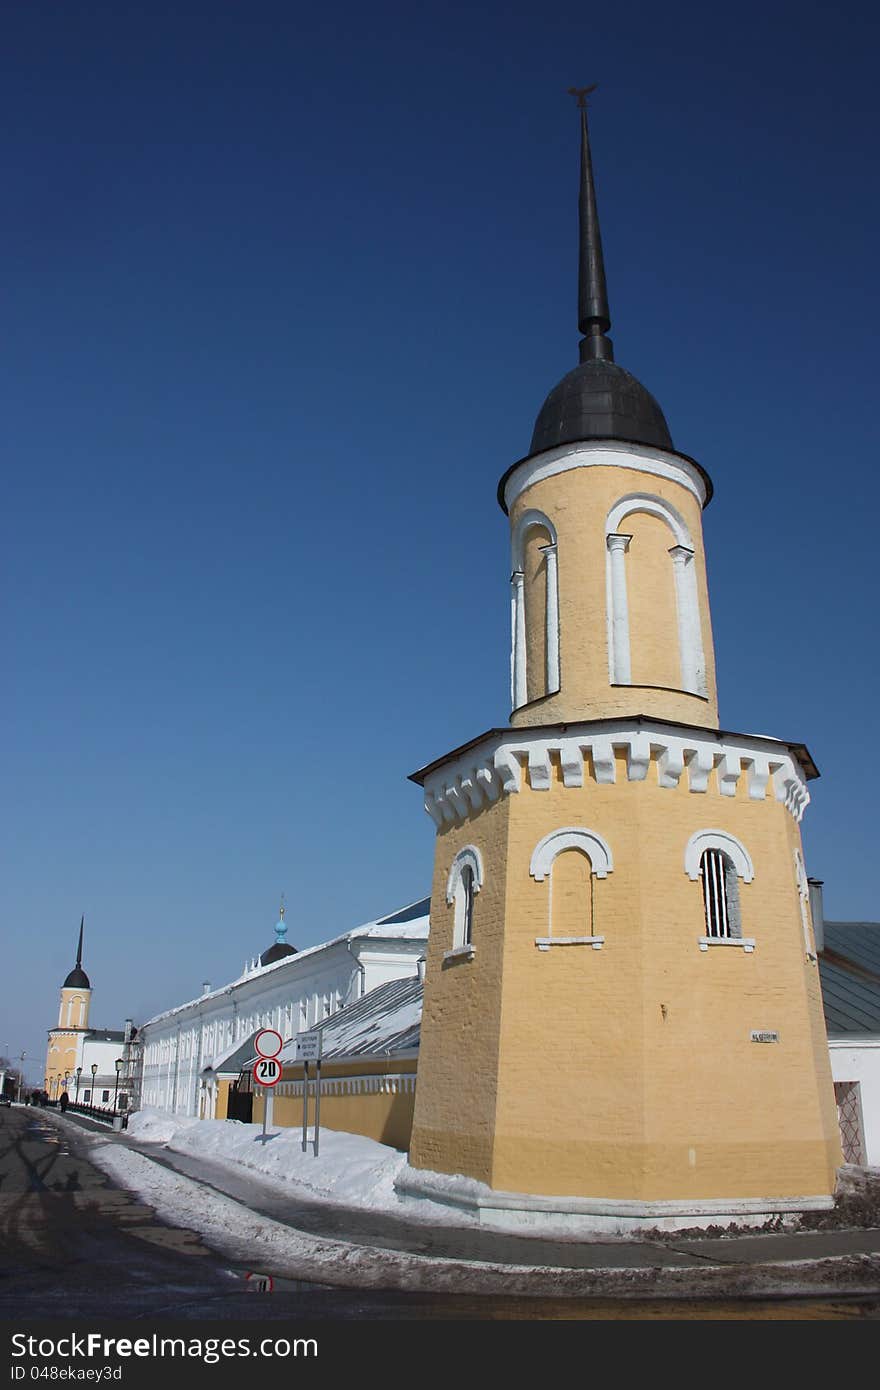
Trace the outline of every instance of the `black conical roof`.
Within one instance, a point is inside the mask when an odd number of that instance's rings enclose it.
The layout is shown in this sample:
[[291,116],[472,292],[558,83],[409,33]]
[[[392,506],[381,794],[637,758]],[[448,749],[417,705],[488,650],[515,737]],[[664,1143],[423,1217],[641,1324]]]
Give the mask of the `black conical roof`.
[[84,922],[84,916],[80,925],[76,962],[74,967],[68,974],[61,988],[80,988],[91,989],[90,981],[82,967],[82,957]]
[[260,959],[261,966],[265,966],[288,956],[297,954],[297,949],[288,943],[276,941],[274,944],[261,954]]
[[536,453],[562,444],[595,439],[610,439],[642,444],[672,450],[673,444],[663,412],[655,399],[630,372],[612,361],[593,359],[581,363],[566,375],[549,393],[537,417],[529,452]]

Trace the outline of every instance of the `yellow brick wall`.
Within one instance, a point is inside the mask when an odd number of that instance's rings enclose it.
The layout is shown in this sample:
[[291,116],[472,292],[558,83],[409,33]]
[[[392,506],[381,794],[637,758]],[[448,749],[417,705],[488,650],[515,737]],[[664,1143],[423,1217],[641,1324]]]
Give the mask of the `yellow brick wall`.
[[[414,1099],[414,1091],[372,1091],[355,1094],[329,1094],[322,1089],[320,1112],[321,1128],[360,1135],[404,1151],[409,1147],[412,1126]],[[390,1058],[387,1062],[366,1060],[337,1063],[326,1062],[322,1066],[322,1085],[335,1079],[357,1076],[382,1076],[389,1073],[415,1075],[417,1060],[409,1058]],[[301,1128],[303,1116],[302,1096],[276,1094],[273,1103],[273,1124],[283,1127]],[[313,1125],[315,1116],[314,1093],[315,1072],[313,1065],[310,1069],[310,1091],[308,1107],[308,1124]],[[290,1080],[301,1080],[303,1073],[301,1064],[284,1068],[281,1085]],[[254,1095],[253,1122],[262,1124],[264,1103],[261,1095]]]
[[[471,1175],[501,1190],[644,1200],[812,1196],[831,1193],[840,1157],[817,968],[805,955],[793,854],[800,833],[770,787],[766,800],[721,796],[714,775],[707,794],[659,787],[653,763],[645,782],[626,782],[620,764],[617,784],[564,788],[558,768],[550,791],[521,790],[438,837],[419,1085],[411,1157],[414,1166]],[[597,830],[611,845],[615,867],[605,880],[593,880],[593,933],[607,937],[601,950],[579,945],[538,951],[534,938],[547,935],[549,881],[538,883],[528,875],[533,847],[551,829],[571,825]],[[754,883],[740,883],[743,935],[757,940],[754,954],[737,947],[698,948],[705,929],[701,886],[684,873],[684,852],[691,833],[704,828],[723,828],[745,843],[755,865]],[[487,877],[474,914],[475,960],[443,968],[441,957],[452,934],[445,903],[445,878],[455,851],[470,841],[482,849]],[[779,1044],[751,1043],[751,1029],[778,1031]]]
[[[700,503],[683,485],[628,468],[596,466],[576,469],[536,482],[518,497],[509,514],[512,530],[525,510],[535,508],[546,514],[558,531],[558,553],[561,690],[516,710],[510,721],[516,726],[641,714],[709,727],[718,727],[715,669]],[[684,517],[693,541],[709,699],[679,691],[649,688],[671,678],[678,687],[678,636],[669,548],[677,542],[663,522],[637,512],[621,523],[625,533],[635,536],[626,559],[628,597],[634,628],[632,647],[632,676],[647,682],[644,686],[610,687],[606,630],[606,519],[614,503],[632,493],[650,493],[670,504]]]

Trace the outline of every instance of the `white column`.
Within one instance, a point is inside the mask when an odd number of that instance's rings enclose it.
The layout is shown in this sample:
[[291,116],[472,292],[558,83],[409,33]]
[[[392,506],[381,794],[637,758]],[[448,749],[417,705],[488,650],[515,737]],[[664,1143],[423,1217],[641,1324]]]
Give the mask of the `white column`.
[[559,634],[558,567],[556,542],[541,547],[545,557],[546,599],[546,667],[547,695],[560,690]]
[[631,684],[631,662],[625,558],[632,536],[623,534],[611,533],[606,538],[610,562],[610,607],[609,640],[611,651],[611,676],[613,684]]
[[526,667],[526,642],[524,588],[524,575],[522,571],[515,571],[511,577],[512,643],[511,670],[511,684],[512,706],[514,710],[525,704],[527,700]]
[[706,694],[705,679],[696,586],[696,576],[693,564],[694,551],[684,546],[678,544],[668,550],[673,561],[682,684],[684,689],[697,694]]

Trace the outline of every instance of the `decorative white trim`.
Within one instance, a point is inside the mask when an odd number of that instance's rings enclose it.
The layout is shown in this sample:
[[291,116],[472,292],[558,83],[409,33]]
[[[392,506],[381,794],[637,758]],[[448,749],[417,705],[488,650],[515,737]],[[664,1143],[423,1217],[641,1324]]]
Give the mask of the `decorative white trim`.
[[625,555],[633,536],[621,534],[621,526],[629,516],[639,513],[651,515],[668,526],[676,542],[669,550],[673,566],[681,687],[683,691],[706,698],[708,693],[694,558],[694,546],[689,529],[681,513],[667,501],[653,494],[632,493],[618,500],[610,510],[606,522],[606,617],[610,680],[612,684],[631,684],[631,660]]
[[805,953],[808,959],[815,964],[817,960],[810,902],[809,885],[804,862],[800,850],[796,848],[794,852],[795,869],[799,898]]
[[605,941],[605,936],[566,937],[535,937],[535,945],[541,950],[545,951],[553,946],[588,945],[599,950]]
[[608,873],[613,871],[613,859],[610,847],[603,837],[596,832],[582,827],[562,827],[551,832],[540,840],[532,853],[529,869],[530,875],[538,882],[542,882],[550,871],[554,859],[564,850],[577,849],[586,854],[590,861],[592,874],[603,880]]
[[535,528],[541,528],[546,530],[550,538],[550,543],[555,546],[558,542],[556,528],[544,512],[536,509],[529,509],[522,512],[513,529],[511,537],[512,551],[512,561],[514,571],[525,571],[525,544],[527,532]]
[[707,491],[705,481],[697,468],[682,457],[652,447],[609,441],[584,442],[562,445],[525,460],[515,468],[505,484],[504,497],[508,513],[526,489],[546,479],[577,468],[592,467],[612,467],[630,469],[678,483],[692,493],[702,507],[706,503]]
[[647,493],[632,493],[621,497],[609,511],[606,524],[606,534],[619,532],[623,521],[635,512],[651,515],[665,523],[671,530],[675,539],[676,546],[685,548],[693,552],[694,544],[688,527],[682,515],[672,504],[656,495]]
[[559,607],[557,545],[555,541],[541,547],[545,556],[546,580],[545,642],[546,646],[546,694],[557,693],[560,687],[559,638]]
[[[321,1084],[321,1097],[336,1095],[360,1095],[382,1093],[390,1094],[411,1093],[415,1090],[416,1077],[414,1073],[393,1074],[385,1073],[328,1078],[322,1075]],[[304,1080],[282,1080],[275,1088],[275,1093],[289,1097],[302,1097]],[[309,1094],[314,1095],[314,1078],[309,1077]],[[332,1059],[344,1062],[346,1058]]]
[[528,1229],[534,1234],[571,1234],[594,1232],[621,1234],[658,1228],[671,1231],[699,1226],[730,1225],[761,1226],[775,1213],[833,1209],[834,1198],[826,1194],[811,1196],[648,1201],[594,1197],[548,1196],[497,1190],[475,1179],[460,1175],[442,1174],[405,1165],[394,1182],[397,1192],[407,1198],[429,1200],[475,1213],[480,1224],[501,1229]]
[[443,961],[448,961],[462,959],[473,959],[475,952],[475,946],[471,943],[467,943],[462,945],[456,946],[444,952],[442,957]]
[[511,651],[511,699],[512,709],[516,709],[527,702],[525,605],[524,598],[524,573],[520,570],[515,570],[511,577],[511,614],[512,628]]
[[742,947],[746,953],[754,952],[756,944],[755,939],[739,937],[699,937],[698,942],[701,951],[707,951],[710,947],[725,946]]
[[606,616],[609,663],[609,680],[611,684],[629,684],[631,680],[631,654],[625,558],[632,536],[624,533],[607,532],[606,537],[606,593],[607,597]]
[[483,863],[479,848],[474,845],[469,845],[462,848],[456,855],[451,864],[447,880],[446,895],[447,906],[454,902],[456,891],[460,884],[462,870],[467,863],[473,871],[474,889],[475,894],[479,892],[482,886],[484,878]]
[[728,857],[733,864],[738,876],[750,884],[754,878],[754,868],[748,852],[743,844],[728,832],[717,829],[705,829],[694,833],[687,842],[684,858],[684,869],[690,879],[696,881],[700,876],[700,864],[704,851],[715,847]]
[[551,784],[551,756],[558,756],[565,787],[580,787],[590,778],[601,784],[614,784],[617,774],[616,749],[626,753],[628,780],[638,780],[650,776],[650,758],[655,759],[658,785],[671,790],[685,777],[691,793],[708,794],[713,771],[718,768],[718,785],[722,795],[733,795],[745,785],[750,800],[765,800],[768,786],[799,823],[810,800],[804,774],[786,745],[761,736],[716,736],[701,730],[686,731],[657,721],[616,720],[567,724],[565,732],[529,734],[527,730],[514,730],[485,738],[459,756],[436,767],[424,780],[425,806],[438,828],[455,823],[506,795],[519,793],[526,777],[533,791],[547,790]]

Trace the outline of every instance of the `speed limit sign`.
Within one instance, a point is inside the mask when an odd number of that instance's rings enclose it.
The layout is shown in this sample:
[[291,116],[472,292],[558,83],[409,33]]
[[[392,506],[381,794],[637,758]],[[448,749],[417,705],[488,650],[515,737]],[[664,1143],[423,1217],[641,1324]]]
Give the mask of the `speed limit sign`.
[[281,1079],[282,1069],[281,1065],[275,1057],[259,1057],[254,1065],[254,1080],[257,1085],[269,1088],[274,1087]]

